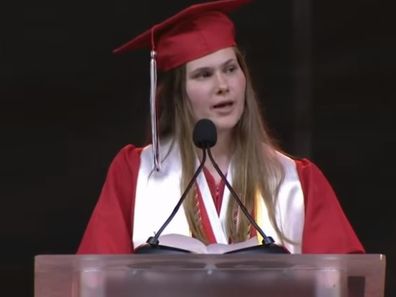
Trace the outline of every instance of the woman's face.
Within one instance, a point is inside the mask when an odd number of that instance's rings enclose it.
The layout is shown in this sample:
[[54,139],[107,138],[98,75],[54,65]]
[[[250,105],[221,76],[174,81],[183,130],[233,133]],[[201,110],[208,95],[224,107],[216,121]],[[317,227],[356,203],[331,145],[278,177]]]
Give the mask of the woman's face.
[[238,62],[234,49],[230,47],[215,52],[195,60],[191,61],[186,64],[186,92],[191,104],[195,122],[203,118],[211,119],[216,125],[218,132],[223,132],[230,131],[237,123],[241,117],[244,109],[246,80],[245,76]]

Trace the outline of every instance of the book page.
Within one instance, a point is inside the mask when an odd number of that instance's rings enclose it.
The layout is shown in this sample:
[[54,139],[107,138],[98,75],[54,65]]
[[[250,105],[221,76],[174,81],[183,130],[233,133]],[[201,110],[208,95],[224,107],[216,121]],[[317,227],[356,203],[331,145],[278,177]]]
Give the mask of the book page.
[[253,237],[245,241],[236,243],[228,244],[217,244],[217,243],[206,246],[206,253],[211,254],[223,254],[228,252],[237,250],[245,248],[259,245],[259,243],[257,237]]
[[205,254],[207,253],[207,249],[204,243],[197,239],[192,237],[179,234],[168,234],[164,235],[159,236],[159,244],[162,245],[179,248],[191,251],[192,252],[201,254]]
[[179,234],[167,234],[159,237],[160,246],[162,245],[184,249],[195,253],[204,254],[222,254],[227,252],[249,247],[259,245],[257,237],[253,237],[245,241],[237,243],[229,244],[221,244],[215,243],[207,246],[202,242],[198,239],[183,235]]

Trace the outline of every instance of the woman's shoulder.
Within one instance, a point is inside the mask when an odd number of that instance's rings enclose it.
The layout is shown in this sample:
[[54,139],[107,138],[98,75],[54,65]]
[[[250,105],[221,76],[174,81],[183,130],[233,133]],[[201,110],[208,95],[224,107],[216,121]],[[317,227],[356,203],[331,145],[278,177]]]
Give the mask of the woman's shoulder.
[[299,174],[311,174],[313,173],[322,174],[321,170],[319,168],[313,161],[308,158],[301,158],[287,154],[288,153],[280,152],[278,150],[278,157],[281,162],[284,166],[286,165],[290,166],[295,167]]
[[294,157],[293,159],[296,164],[296,166],[303,170],[319,170],[319,168],[313,161],[308,158],[298,158]]
[[314,161],[313,161],[308,158],[301,158],[289,156],[285,156],[291,161],[288,162],[294,162],[295,170],[302,185],[305,190],[313,187],[315,188],[330,189],[331,187],[329,182],[327,178],[320,168],[316,165]]
[[301,158],[290,155],[283,152],[278,152],[278,157],[286,173],[290,172],[294,173],[294,175],[298,177],[303,186],[307,186],[309,184],[313,181],[317,182],[326,183],[328,182],[327,179],[320,168],[311,160],[308,158]]
[[139,167],[140,161],[140,156],[143,149],[143,147],[139,147],[132,144],[128,144],[124,146],[116,153],[116,154],[112,161],[110,169],[116,169],[123,168],[131,170],[135,168]]
[[295,158],[294,160],[298,172],[301,177],[306,177],[306,178],[310,177],[314,177],[318,179],[325,179],[325,177],[321,169],[311,160],[307,158],[300,158],[302,159]]
[[121,156],[128,158],[132,158],[140,155],[142,150],[145,148],[143,147],[136,146],[133,144],[127,144],[120,149],[117,154],[116,157]]

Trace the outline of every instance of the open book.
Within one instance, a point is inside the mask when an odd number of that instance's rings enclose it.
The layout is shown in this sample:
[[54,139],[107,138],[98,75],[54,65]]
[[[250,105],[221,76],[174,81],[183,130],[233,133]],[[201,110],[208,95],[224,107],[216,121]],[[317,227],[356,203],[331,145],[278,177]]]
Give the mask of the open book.
[[217,243],[206,245],[198,239],[183,235],[179,234],[167,234],[159,237],[159,244],[163,246],[175,247],[190,251],[194,253],[203,254],[224,254],[228,252],[239,250],[241,249],[259,245],[257,237],[253,237],[245,241],[237,243],[229,244],[223,244]]

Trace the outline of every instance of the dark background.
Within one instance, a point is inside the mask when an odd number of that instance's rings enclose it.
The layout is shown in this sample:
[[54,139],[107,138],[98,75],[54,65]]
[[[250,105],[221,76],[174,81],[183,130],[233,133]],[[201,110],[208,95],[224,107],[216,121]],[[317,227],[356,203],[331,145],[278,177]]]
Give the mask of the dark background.
[[[148,110],[148,52],[144,50],[122,56],[113,56],[110,50],[194,1],[123,1],[108,3],[59,1],[23,1],[10,3],[0,8],[0,75],[1,123],[0,186],[1,207],[0,226],[1,244],[0,273],[1,291],[4,296],[33,296],[34,256],[38,254],[69,254],[75,252],[98,195],[111,159],[124,144],[144,144]],[[379,0],[326,1],[257,1],[232,15],[237,25],[239,43],[247,55],[257,89],[262,101],[264,115],[274,135],[285,150],[298,156],[307,156],[319,165],[333,185],[352,224],[369,253],[384,253],[387,257],[387,296],[395,296],[396,223],[393,206],[396,139],[395,132],[395,88],[396,52],[394,27],[391,23],[393,11]]]

